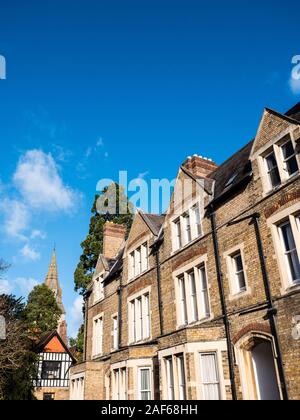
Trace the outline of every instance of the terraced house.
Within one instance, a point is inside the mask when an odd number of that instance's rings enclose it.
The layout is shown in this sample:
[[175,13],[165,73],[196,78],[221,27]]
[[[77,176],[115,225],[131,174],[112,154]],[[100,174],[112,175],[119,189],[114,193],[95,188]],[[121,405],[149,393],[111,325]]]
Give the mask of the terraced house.
[[85,335],[85,349],[84,362],[71,368],[71,399],[137,399],[192,400],[251,399],[255,400],[300,399],[300,393],[300,185],[299,181],[300,117],[300,103],[284,115],[269,109],[264,110],[255,138],[220,166],[209,160],[196,155],[187,159],[179,170],[173,196],[168,211],[162,217],[137,212],[128,238],[125,242],[125,227],[106,223],[104,235],[104,253],[100,256],[93,280],[86,296]]

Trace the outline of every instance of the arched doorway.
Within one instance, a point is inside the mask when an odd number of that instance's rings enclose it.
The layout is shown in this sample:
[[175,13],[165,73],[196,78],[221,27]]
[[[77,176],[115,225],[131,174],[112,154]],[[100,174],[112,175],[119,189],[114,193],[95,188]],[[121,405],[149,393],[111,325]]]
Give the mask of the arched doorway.
[[278,378],[273,348],[273,343],[271,337],[264,336],[253,333],[245,339],[245,338],[238,344],[239,360],[239,365],[244,399],[253,400],[280,400],[281,398],[278,383]]

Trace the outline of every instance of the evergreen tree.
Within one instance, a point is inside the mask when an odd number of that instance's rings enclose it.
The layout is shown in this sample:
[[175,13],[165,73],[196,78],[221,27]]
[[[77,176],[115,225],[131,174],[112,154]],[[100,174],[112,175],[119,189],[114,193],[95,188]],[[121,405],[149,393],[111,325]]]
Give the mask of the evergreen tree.
[[[83,251],[74,274],[75,290],[83,294],[91,280],[93,272],[96,266],[99,254],[103,252],[103,227],[106,221],[110,221],[119,224],[123,224],[127,226],[127,234],[131,228],[133,217],[133,207],[126,196],[124,194],[124,189],[117,184],[113,184],[102,191],[102,195],[96,195],[93,206],[91,210],[92,216],[90,220],[89,232],[85,240],[80,244]],[[107,209],[107,213],[103,207],[100,214],[97,210],[97,203],[98,199],[102,199]],[[115,203],[115,206],[112,206],[114,210],[110,207],[110,203]],[[115,197],[113,197],[115,191],[116,193]]]
[[61,315],[61,311],[57,304],[55,297],[52,291],[44,284],[35,286],[31,293],[29,294],[26,307],[24,312],[26,321],[33,337],[39,338],[43,335],[52,331],[56,330],[58,326],[58,322]]

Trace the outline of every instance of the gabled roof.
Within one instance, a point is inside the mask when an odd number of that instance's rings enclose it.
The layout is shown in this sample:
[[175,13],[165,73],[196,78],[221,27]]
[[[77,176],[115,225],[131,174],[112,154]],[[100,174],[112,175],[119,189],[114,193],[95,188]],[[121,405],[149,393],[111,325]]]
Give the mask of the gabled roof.
[[70,350],[64,342],[56,330],[47,334],[43,337],[41,339],[37,344],[34,349],[35,354],[36,353],[39,353],[43,351],[47,345],[52,339],[56,337],[67,354],[72,358],[73,362],[76,362],[76,360],[72,354]]
[[164,215],[157,215],[144,213],[140,211],[139,212],[141,216],[152,232],[155,236],[158,236],[159,233],[162,225],[164,221],[165,217]]
[[181,169],[185,174],[191,178],[196,182],[198,182],[202,183],[203,186],[205,191],[210,195],[213,193],[213,189],[214,181],[213,179],[196,176],[192,173],[186,168],[185,168],[182,164]]

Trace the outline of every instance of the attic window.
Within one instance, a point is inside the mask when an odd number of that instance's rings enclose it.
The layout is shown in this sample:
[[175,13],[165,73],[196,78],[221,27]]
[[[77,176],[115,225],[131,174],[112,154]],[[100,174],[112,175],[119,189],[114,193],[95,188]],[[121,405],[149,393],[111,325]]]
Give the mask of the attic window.
[[225,185],[225,188],[227,188],[231,186],[233,184],[236,179],[238,175],[237,171],[235,174],[231,176]]

